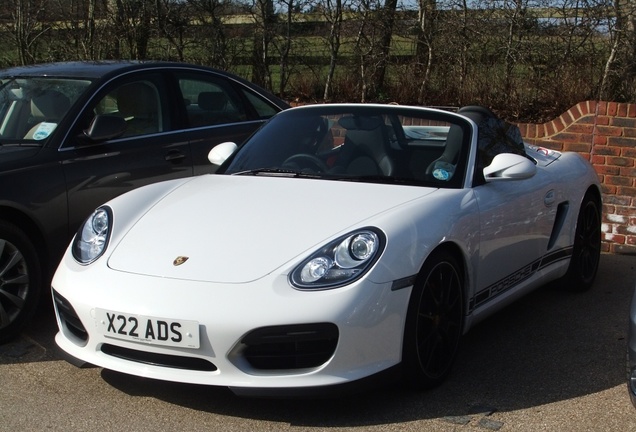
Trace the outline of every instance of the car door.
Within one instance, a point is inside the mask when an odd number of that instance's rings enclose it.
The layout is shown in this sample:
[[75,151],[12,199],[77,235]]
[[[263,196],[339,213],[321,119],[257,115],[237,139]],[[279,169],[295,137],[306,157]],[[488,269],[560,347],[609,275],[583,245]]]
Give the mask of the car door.
[[[146,73],[113,82],[95,96],[82,113],[61,149],[63,169],[66,178],[69,210],[69,229],[73,232],[92,210],[107,201],[134,188],[160,181],[191,176],[193,171],[189,140],[183,130],[177,130],[172,126],[176,123],[171,106],[170,93],[163,75]],[[97,115],[103,115],[123,118],[127,124],[125,132],[118,137],[100,142],[91,142],[78,138]]]
[[239,145],[269,118],[281,110],[264,98],[237,82],[218,74],[184,70],[174,72],[174,77],[181,95],[180,99],[182,106],[184,128],[188,129],[189,140],[192,154],[195,175],[214,172],[217,167],[211,164],[207,157],[210,150],[219,143],[230,141]]
[[480,248],[479,257],[480,263],[476,283],[476,296],[472,308],[478,307],[512,288],[535,273],[549,254],[550,236],[554,226],[560,198],[562,194],[543,170],[539,169],[532,178],[522,180],[502,181],[482,184],[474,188],[480,216]]

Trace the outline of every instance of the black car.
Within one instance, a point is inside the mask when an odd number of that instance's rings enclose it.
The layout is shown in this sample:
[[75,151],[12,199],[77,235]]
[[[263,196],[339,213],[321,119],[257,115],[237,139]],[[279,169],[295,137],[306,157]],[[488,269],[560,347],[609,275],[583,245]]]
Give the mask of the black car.
[[628,390],[632,404],[636,407],[636,283],[634,286],[629,313],[629,318],[627,348],[627,369],[628,373],[627,376]]
[[147,62],[69,62],[20,67],[0,71],[0,343],[16,336],[35,310],[43,287],[47,285],[69,241],[82,221],[100,204],[124,192],[149,183],[213,172],[207,156],[211,148],[224,141],[242,142],[267,119],[288,106],[285,102],[240,78],[214,69],[179,63]]

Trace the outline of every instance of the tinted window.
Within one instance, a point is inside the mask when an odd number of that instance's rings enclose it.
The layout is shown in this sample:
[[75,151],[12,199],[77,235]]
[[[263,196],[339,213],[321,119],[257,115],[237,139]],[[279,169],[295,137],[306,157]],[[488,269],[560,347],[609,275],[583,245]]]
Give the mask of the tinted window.
[[270,103],[259,96],[244,88],[243,92],[245,96],[253,106],[258,115],[262,119],[266,119],[271,117],[277,113],[279,109],[270,104]]
[[47,139],[66,115],[72,105],[90,84],[90,81],[52,78],[28,78],[22,78],[2,80],[0,87],[0,138],[5,140],[18,141],[24,139],[28,140],[43,141]]
[[230,86],[220,80],[211,77],[199,76],[180,76],[178,80],[182,95],[182,99],[187,115],[188,122],[190,127],[199,127],[238,122],[247,120],[247,114],[245,108]]
[[161,132],[167,129],[164,120],[164,115],[162,107],[160,93],[156,85],[151,80],[139,80],[123,84],[115,89],[99,100],[94,109],[94,114],[118,115],[126,120],[127,128],[124,137],[144,135]]

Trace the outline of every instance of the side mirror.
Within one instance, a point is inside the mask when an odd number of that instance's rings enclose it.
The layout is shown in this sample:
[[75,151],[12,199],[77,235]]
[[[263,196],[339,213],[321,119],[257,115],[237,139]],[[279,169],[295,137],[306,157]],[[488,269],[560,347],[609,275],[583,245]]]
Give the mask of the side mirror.
[[225,142],[217,145],[211,149],[208,155],[208,159],[212,164],[220,166],[235,152],[238,147],[234,142]]
[[536,166],[532,161],[525,157],[520,155],[508,153],[503,153],[494,157],[492,162],[489,166],[484,168],[483,172],[486,182],[520,180],[530,178],[534,176],[536,172]]
[[98,142],[116,138],[122,135],[126,131],[127,125],[125,119],[119,116],[107,115],[96,115],[94,118],[88,128],[83,131],[82,138],[87,139],[92,142]]

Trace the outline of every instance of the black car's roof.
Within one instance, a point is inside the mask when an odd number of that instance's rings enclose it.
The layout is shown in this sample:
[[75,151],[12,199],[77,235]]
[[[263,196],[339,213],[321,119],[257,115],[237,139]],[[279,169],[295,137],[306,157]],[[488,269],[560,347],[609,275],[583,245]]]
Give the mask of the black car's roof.
[[51,76],[66,77],[89,78],[100,78],[114,71],[121,72],[126,70],[145,69],[155,67],[195,68],[224,74],[228,74],[211,68],[184,63],[150,61],[114,60],[112,61],[78,61],[68,62],[46,63],[8,68],[0,71],[0,77],[29,76]]
[[131,70],[156,66],[176,65],[173,63],[151,62],[129,61],[75,61],[73,62],[67,62],[47,63],[16,67],[5,69],[0,72],[0,76],[4,77],[21,76],[50,76],[88,78],[99,78],[114,71],[119,71],[127,69]]
[[97,80],[131,71],[156,68],[193,69],[219,74],[249,87],[266,96],[281,109],[290,108],[287,103],[269,92],[238,76],[231,73],[209,67],[177,62],[121,60],[105,60],[101,61],[81,61],[46,63],[8,68],[0,71],[0,78],[21,77],[58,77]]

